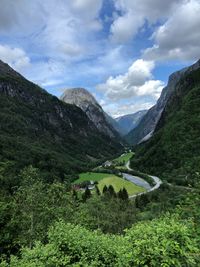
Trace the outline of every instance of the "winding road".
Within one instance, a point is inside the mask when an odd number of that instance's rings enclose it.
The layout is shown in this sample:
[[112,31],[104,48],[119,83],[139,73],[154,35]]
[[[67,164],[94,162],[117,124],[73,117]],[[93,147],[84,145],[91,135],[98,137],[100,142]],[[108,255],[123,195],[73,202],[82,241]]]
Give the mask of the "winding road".
[[[124,179],[128,180],[133,183],[146,189],[146,191],[141,193],[139,193],[129,196],[129,198],[133,198],[139,195],[141,195],[146,194],[155,190],[159,188],[162,183],[162,182],[158,177],[149,175],[154,181],[155,184],[152,188],[148,182],[141,178],[127,173],[122,173],[124,178]],[[128,170],[132,170],[130,166],[130,159],[125,165]]]

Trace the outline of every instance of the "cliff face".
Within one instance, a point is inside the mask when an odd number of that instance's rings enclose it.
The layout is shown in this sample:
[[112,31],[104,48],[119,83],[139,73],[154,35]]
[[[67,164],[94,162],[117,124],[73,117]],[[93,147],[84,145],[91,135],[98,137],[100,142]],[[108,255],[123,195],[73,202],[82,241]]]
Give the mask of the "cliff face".
[[115,119],[119,126],[123,135],[125,135],[129,133],[132,130],[137,127],[137,126],[140,122],[144,116],[147,112],[147,110],[143,110],[136,112],[136,113],[124,115],[125,116],[121,116]]
[[181,185],[194,185],[199,182],[200,156],[200,74],[200,62],[197,63],[181,72],[181,76],[170,96],[169,96],[153,134],[152,138],[137,147],[135,156],[132,162],[132,167],[138,168],[142,171],[160,176],[164,180]]
[[61,100],[67,103],[73,104],[80,108],[85,112],[88,117],[94,124],[98,129],[101,132],[107,135],[112,138],[117,138],[120,136],[111,124],[108,118],[108,116],[103,110],[96,100],[86,89],[82,88],[72,88],[74,89],[69,89],[65,90],[65,91],[61,97]]
[[38,86],[25,79],[6,64],[0,62],[0,152],[0,160],[9,160],[16,163],[16,169],[31,164],[49,173],[59,175],[64,173],[67,174],[80,169],[96,160],[111,156],[120,150],[121,146],[117,141],[112,139],[99,131],[94,124],[81,109],[73,105],[64,103],[56,97],[49,94]]
[[152,107],[142,119],[138,126],[134,129],[126,136],[126,140],[131,144],[135,144],[148,140],[153,134],[158,122],[165,107],[169,99],[174,92],[177,84],[184,76],[199,68],[200,66],[200,61],[198,61],[198,62],[191,66],[187,68],[185,68],[172,74],[169,78],[168,84],[167,85],[163,90],[160,97],[157,102],[155,106]]

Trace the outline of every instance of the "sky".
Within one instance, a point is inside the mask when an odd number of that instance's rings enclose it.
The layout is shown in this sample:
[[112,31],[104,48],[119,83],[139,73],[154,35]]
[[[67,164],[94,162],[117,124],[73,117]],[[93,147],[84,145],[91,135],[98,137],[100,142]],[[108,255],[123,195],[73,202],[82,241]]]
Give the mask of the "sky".
[[0,0],[0,59],[7,63],[27,78],[44,88],[50,93],[59,97],[65,89],[77,87],[86,88],[95,96],[106,112],[115,117],[149,108],[156,103],[163,88],[167,83],[168,77],[171,73],[191,64],[200,58],[200,0],[71,0]]

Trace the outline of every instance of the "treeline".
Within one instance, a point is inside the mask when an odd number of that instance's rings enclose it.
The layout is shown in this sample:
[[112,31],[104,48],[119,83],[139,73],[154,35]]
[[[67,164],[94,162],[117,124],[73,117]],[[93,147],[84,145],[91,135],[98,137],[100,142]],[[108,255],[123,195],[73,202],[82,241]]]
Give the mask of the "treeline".
[[[140,196],[133,200],[129,200],[123,189],[117,195],[112,186],[105,187],[102,194],[97,190],[92,194],[88,191],[83,193],[72,191],[70,183],[60,182],[46,183],[38,170],[30,166],[22,170],[19,175],[20,185],[9,190],[1,186],[0,195],[0,249],[2,257],[2,262],[0,266],[77,266],[77,264],[85,266],[146,266],[158,266],[156,259],[161,250],[164,254],[159,256],[159,263],[166,262],[166,266],[185,266],[196,266],[191,263],[197,263],[196,256],[199,243],[198,227],[200,219],[198,191],[188,193],[186,189],[174,188],[166,184],[162,185],[160,189],[155,192]],[[127,251],[124,255],[121,245],[125,242]],[[171,256],[176,265],[170,265]],[[9,265],[10,255],[15,255]],[[174,216],[163,214],[170,211]],[[0,180],[5,182],[5,177],[0,176]],[[165,229],[166,223],[170,225],[169,229]],[[165,248],[166,242],[171,249]],[[126,265],[120,265],[122,259]],[[125,234],[124,229],[131,229]],[[86,192],[89,196],[83,197]],[[188,206],[191,213],[187,212]],[[182,207],[177,210],[176,206]],[[191,245],[186,246],[186,242]],[[149,219],[154,220],[150,223]],[[98,233],[92,231],[98,230]]]
[[35,244],[33,248],[26,248],[21,250],[21,257],[16,257],[12,256],[10,263],[2,262],[0,267],[34,267],[38,266],[43,267],[60,266],[111,266],[125,267],[134,266],[150,266],[154,267],[163,266],[173,267],[194,266],[198,266],[199,262],[199,252],[197,242],[192,236],[194,234],[191,222],[187,221],[179,221],[179,216],[170,216],[169,215],[160,219],[138,224],[126,231],[124,236],[105,235],[96,230],[92,232],[80,226],[75,226],[71,224],[67,224],[62,221],[60,221],[50,228],[47,240],[45,244],[39,242]]

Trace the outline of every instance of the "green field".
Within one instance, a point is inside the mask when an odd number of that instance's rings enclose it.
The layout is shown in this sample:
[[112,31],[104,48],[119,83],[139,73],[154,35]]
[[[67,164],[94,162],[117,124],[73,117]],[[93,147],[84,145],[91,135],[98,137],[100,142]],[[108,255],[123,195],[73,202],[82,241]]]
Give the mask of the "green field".
[[112,185],[115,191],[115,192],[119,192],[120,189],[126,188],[127,191],[129,195],[133,195],[137,193],[144,192],[145,190],[145,189],[134,184],[122,178],[115,176],[111,177],[105,178],[101,180],[100,179],[98,186],[100,191],[102,192],[105,185],[107,186]]
[[115,191],[116,192],[117,192],[121,189],[126,188],[127,191],[129,195],[131,195],[145,191],[145,189],[136,185],[113,174],[102,173],[98,173],[89,172],[85,173],[81,173],[79,176],[79,180],[78,178],[74,183],[75,184],[79,184],[85,181],[98,181],[98,186],[101,192],[102,192],[103,188],[106,184],[106,186],[112,185],[114,187]]
[[126,164],[132,157],[134,154],[133,152],[128,152],[130,153],[126,153],[117,158],[112,161],[115,163],[122,164],[122,163]]
[[79,174],[79,179],[78,179],[73,183],[75,184],[79,184],[85,181],[99,181],[105,178],[116,177],[118,177],[112,174],[102,173],[89,172],[85,172],[87,173],[83,173]]

